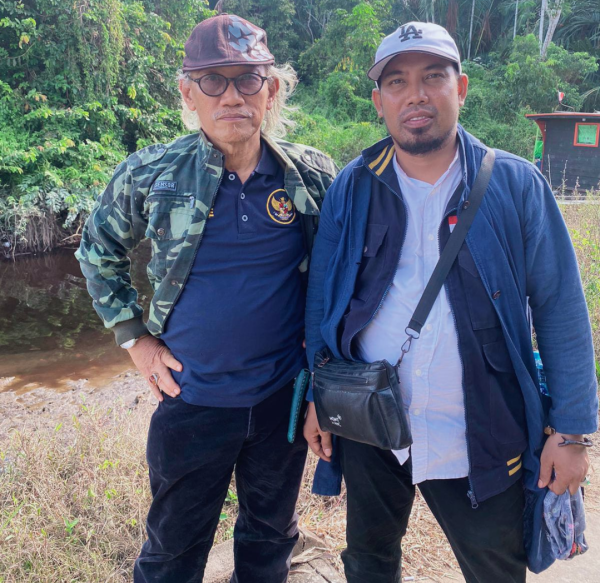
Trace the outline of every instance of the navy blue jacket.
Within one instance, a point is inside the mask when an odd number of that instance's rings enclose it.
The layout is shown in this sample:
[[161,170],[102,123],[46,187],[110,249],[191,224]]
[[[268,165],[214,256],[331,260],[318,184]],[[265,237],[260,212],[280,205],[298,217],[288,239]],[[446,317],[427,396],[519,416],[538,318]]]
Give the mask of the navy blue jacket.
[[[522,459],[526,487],[536,492],[539,472],[539,455],[544,442],[543,427],[547,422],[563,433],[593,433],[597,427],[598,400],[591,330],[574,251],[558,206],[545,180],[532,164],[507,152],[497,151],[495,168],[480,210],[467,237],[468,256],[499,322],[510,370],[516,377],[524,405],[523,421],[527,439]],[[352,356],[340,346],[350,305],[354,294],[363,258],[372,193],[377,182],[385,183],[389,173],[383,165],[391,159],[391,137],[366,150],[343,170],[329,190],[322,211],[319,230],[312,255],[308,294],[306,337],[309,363],[313,363],[315,351],[328,346],[337,358]],[[464,187],[458,205],[459,218],[463,202],[467,199],[485,152],[484,146],[459,126],[460,155]],[[508,462],[504,454],[483,456],[480,447],[474,447],[475,435],[468,430],[482,418],[478,403],[468,398],[470,387],[465,387],[468,447],[471,454],[470,465],[497,471]],[[530,312],[532,317],[551,395],[551,402],[546,409],[540,395],[531,341]],[[477,494],[481,501],[494,494],[494,487],[483,484]],[[460,309],[450,293],[450,301],[454,311]],[[490,317],[487,308],[483,317]]]

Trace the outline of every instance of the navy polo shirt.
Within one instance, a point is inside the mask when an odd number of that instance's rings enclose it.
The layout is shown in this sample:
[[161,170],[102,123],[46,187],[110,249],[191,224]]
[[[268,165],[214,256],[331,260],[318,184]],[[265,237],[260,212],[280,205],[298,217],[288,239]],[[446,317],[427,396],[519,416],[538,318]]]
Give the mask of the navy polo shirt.
[[236,173],[225,170],[189,277],[171,314],[161,338],[184,367],[182,373],[172,372],[182,391],[181,396],[187,403],[217,407],[248,407],[258,404],[294,378],[305,365],[303,343],[305,294],[299,269],[305,253],[300,217],[284,188],[284,170],[263,142],[260,163],[243,185]]

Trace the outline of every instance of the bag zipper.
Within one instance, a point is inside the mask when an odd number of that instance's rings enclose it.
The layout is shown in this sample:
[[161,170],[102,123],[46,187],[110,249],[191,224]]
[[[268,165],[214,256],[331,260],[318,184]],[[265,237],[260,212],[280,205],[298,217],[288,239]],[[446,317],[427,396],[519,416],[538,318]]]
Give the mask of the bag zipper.
[[367,379],[362,379],[355,377],[343,375],[337,375],[320,374],[321,378],[325,378],[329,383],[342,387],[347,386],[366,386],[368,383]]

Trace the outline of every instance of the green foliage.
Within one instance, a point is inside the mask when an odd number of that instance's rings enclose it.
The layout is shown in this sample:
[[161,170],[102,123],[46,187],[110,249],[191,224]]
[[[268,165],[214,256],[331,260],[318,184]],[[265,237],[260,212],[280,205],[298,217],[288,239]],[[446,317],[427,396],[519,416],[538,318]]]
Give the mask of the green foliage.
[[533,110],[540,112],[552,110],[558,105],[557,90],[565,92],[564,103],[579,111],[583,102],[577,85],[588,75],[598,70],[596,58],[586,53],[571,53],[563,48],[551,43],[548,52],[546,61],[539,57],[539,45],[535,35],[531,34],[525,37],[517,37],[514,42],[513,49],[504,73],[505,86],[510,104],[516,108],[528,106]]
[[[176,75],[187,36],[196,24],[212,14],[207,0],[89,0],[81,4],[53,0],[0,0],[0,239],[31,249],[49,249],[76,231],[118,163],[129,153],[152,143],[166,142],[185,132],[180,117]],[[536,126],[524,118],[525,112],[546,112],[558,109],[557,90],[565,92],[564,105],[590,112],[600,104],[600,15],[593,0],[571,0],[544,59],[540,59],[537,35],[539,2],[523,0],[518,5],[509,0],[481,0],[471,17],[472,2],[453,0],[446,2],[363,0],[222,0],[222,10],[245,17],[267,30],[270,47],[278,62],[290,61],[300,72],[301,83],[295,99],[299,126],[291,138],[319,147],[343,164],[386,133],[371,103],[372,82],[365,76],[382,37],[409,20],[432,20],[447,27],[465,56],[470,48],[474,60],[464,65],[470,79],[469,94],[460,119],[466,128],[487,143],[531,159],[535,142]],[[516,12],[518,37],[512,40]]]
[[349,122],[343,123],[333,122],[319,114],[309,115],[300,111],[295,114],[295,119],[298,125],[289,139],[301,143],[317,148],[331,155],[338,165],[342,167],[359,155],[363,149],[383,138],[387,133],[383,125],[366,122]]
[[460,113],[460,121],[465,128],[489,146],[506,150],[531,160],[537,127],[524,117],[525,109],[512,107],[509,101],[508,94],[503,88],[503,80],[497,76],[499,72],[497,67],[487,68],[479,64],[471,63],[464,63],[464,71],[469,77],[469,89],[465,104]]
[[[205,0],[178,0],[159,10],[158,4],[129,0],[90,0],[80,5],[47,0],[32,0],[26,3],[18,1],[0,1],[0,95],[0,237],[33,249],[53,247],[58,238],[75,229],[109,179],[115,166],[130,152],[159,141],[169,141],[184,131],[179,112],[179,96],[175,79],[183,53],[183,44],[193,25],[211,14]],[[45,224],[45,237],[37,238],[31,228],[36,220],[59,224],[60,229]]]
[[342,63],[339,69],[330,74],[318,84],[316,93],[311,87],[301,87],[297,93],[296,100],[306,113],[316,114],[335,122],[345,123],[351,121],[361,122],[366,121],[373,122],[377,121],[377,115],[371,100],[360,96],[360,86],[363,81],[361,72],[357,71],[351,66],[346,67],[346,63]]
[[371,83],[365,78],[365,72],[372,64],[375,51],[383,36],[382,27],[382,20],[388,17],[390,4],[377,0],[359,2],[349,11],[341,8],[336,11],[330,24],[322,37],[301,55],[299,64],[301,73],[312,80],[325,78],[329,74],[340,69],[350,69],[360,72],[361,83],[359,87],[361,96],[366,97],[365,93],[370,93]]

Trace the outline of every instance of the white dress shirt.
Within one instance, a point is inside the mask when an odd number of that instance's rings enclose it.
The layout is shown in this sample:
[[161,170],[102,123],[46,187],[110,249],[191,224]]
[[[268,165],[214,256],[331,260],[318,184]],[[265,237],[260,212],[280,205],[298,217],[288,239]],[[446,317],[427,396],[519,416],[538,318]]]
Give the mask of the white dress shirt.
[[[399,369],[401,392],[408,413],[413,439],[411,448],[413,484],[426,480],[460,478],[467,476],[469,470],[467,450],[462,368],[454,319],[444,286],[435,302],[419,338],[413,342]],[[393,364],[397,361],[406,338],[405,330],[439,259],[438,232],[448,204],[461,180],[461,167],[458,152],[447,170],[434,185],[408,177],[394,158],[393,162],[407,211],[407,231],[397,271],[390,289],[375,317],[357,337],[358,357],[366,362],[385,359]],[[408,459],[410,450],[406,449],[394,452],[401,464]]]

